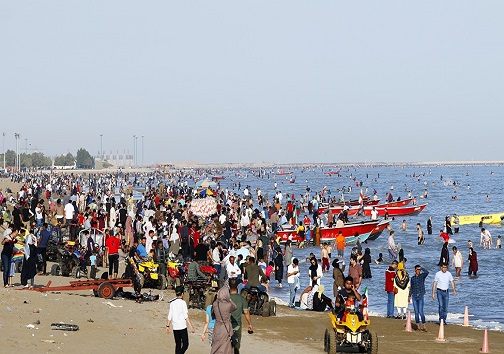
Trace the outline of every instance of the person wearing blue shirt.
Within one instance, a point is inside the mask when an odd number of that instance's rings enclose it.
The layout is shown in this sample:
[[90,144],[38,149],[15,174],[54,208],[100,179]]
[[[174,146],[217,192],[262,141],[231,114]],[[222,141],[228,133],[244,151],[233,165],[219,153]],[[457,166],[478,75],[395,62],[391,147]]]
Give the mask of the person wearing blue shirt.
[[441,270],[436,273],[432,289],[432,299],[434,299],[437,294],[438,299],[439,311],[439,322],[443,321],[444,324],[447,324],[446,321],[448,311],[449,297],[449,291],[448,289],[451,282],[453,290],[454,296],[456,296],[456,290],[455,285],[452,274],[446,270],[448,269],[448,263],[442,263]]
[[148,256],[145,246],[146,244],[146,239],[144,236],[141,240],[141,242],[138,246],[136,252],[141,261],[143,261],[147,260]]
[[[427,270],[419,265],[415,265],[415,275],[411,277],[410,282],[411,283],[409,296],[412,301],[415,313],[415,322],[419,330],[427,332],[426,325],[426,321],[424,311],[425,280],[429,273]],[[420,319],[422,323],[420,326]]]
[[37,249],[38,253],[42,256],[42,261],[41,266],[39,269],[39,275],[47,275],[46,271],[47,269],[47,246],[51,236],[50,232],[47,229],[48,225],[47,223],[43,223],[41,230],[39,233],[38,241],[38,245]]
[[[213,338],[213,331],[215,324],[216,320],[214,316],[212,314],[212,305],[208,305],[206,309],[206,319],[204,328],[201,336],[201,340],[204,341],[207,336],[208,341],[211,347],[212,344]],[[214,296],[214,302],[216,297],[217,296]]]

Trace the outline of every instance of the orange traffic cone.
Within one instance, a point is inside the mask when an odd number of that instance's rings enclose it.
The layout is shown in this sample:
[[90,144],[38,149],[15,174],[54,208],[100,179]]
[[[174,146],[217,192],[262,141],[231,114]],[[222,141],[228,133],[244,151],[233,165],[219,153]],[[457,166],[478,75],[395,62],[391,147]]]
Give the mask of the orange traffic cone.
[[440,325],[438,336],[436,339],[436,341],[446,341],[446,339],[444,337],[444,320],[441,319],[440,322],[439,327]]
[[484,332],[484,337],[482,347],[480,353],[490,353],[488,341],[488,331],[486,328]]
[[464,327],[468,327],[469,325],[469,321],[468,306],[465,306],[465,308],[463,324]]
[[406,324],[405,331],[408,332],[412,332],[411,317],[411,313],[409,309],[407,315],[406,320]]

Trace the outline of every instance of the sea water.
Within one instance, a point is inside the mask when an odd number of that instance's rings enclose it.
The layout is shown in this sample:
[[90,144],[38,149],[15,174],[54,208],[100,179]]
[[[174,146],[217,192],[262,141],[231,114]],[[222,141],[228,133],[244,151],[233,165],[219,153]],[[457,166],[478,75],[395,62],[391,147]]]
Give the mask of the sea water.
[[[246,185],[253,193],[258,187],[270,201],[275,193],[274,182],[284,196],[294,193],[297,201],[309,186],[312,195],[326,187],[326,193],[341,198],[340,188],[352,186],[352,192],[343,194],[346,200],[357,199],[361,188],[355,185],[362,181],[364,193],[367,187],[369,196],[375,190],[383,203],[386,193],[391,192],[395,200],[399,197],[406,200],[409,191],[417,198],[417,205],[428,203],[427,207],[418,215],[400,217],[390,221],[395,234],[395,242],[401,244],[407,259],[406,269],[413,277],[415,264],[419,264],[431,272],[426,280],[425,313],[429,321],[438,321],[438,302],[431,298],[432,286],[443,242],[438,237],[446,216],[504,212],[504,193],[502,189],[504,165],[469,165],[457,166],[429,165],[421,166],[403,165],[373,167],[367,166],[342,168],[339,175],[324,175],[330,168],[290,169],[293,175],[283,176],[275,175],[275,171],[270,169],[260,179],[248,170],[223,172],[225,179],[220,182],[220,188],[241,194]],[[492,250],[485,250],[479,245],[480,229],[477,225],[461,225],[459,233],[452,236],[456,243],[450,245],[450,262],[453,257],[452,246],[456,245],[463,256],[464,264],[460,279],[456,279],[457,297],[450,291],[448,323],[462,324],[465,305],[469,307],[470,325],[497,330],[504,330],[504,311],[500,302],[504,287],[504,249],[494,249],[497,236],[504,233],[501,225],[484,225],[492,234],[494,244]],[[360,290],[369,289],[369,307],[371,315],[386,316],[386,295],[384,288],[385,271],[389,263],[387,247],[388,233],[386,229],[379,238],[361,246],[370,248],[372,259],[376,259],[381,251],[386,262],[382,264],[371,263],[372,279],[363,279]],[[305,259],[311,251],[320,259],[320,248],[314,246],[303,249],[294,248],[294,256],[300,259],[301,287],[297,295],[309,284],[308,265]],[[478,278],[468,278],[468,239],[473,241],[479,264]],[[289,294],[286,277],[283,278],[284,287],[280,289],[273,278],[271,282],[270,295],[281,303],[287,303]],[[327,296],[333,298],[332,266],[330,272],[323,275],[322,282]],[[426,240],[425,245],[417,245],[416,223],[421,224]],[[433,234],[427,235],[426,221],[432,216]],[[350,245],[345,252],[346,276],[351,252]],[[402,232],[401,225],[404,219],[407,224],[407,230]],[[233,185],[241,183],[241,191]],[[426,190],[428,198],[422,198]],[[413,307],[410,303],[409,308],[413,313]],[[454,275],[454,270],[450,268],[450,272]]]

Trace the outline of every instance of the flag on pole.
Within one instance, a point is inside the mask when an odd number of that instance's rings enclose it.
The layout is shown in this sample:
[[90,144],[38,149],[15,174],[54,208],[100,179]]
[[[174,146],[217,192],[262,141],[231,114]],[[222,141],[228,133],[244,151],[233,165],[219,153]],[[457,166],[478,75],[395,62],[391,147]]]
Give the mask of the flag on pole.
[[361,305],[362,305],[362,312],[364,319],[365,320],[369,320],[368,309],[368,289],[366,286],[363,293]]
[[359,205],[362,206],[363,204],[363,197],[362,188],[360,189],[359,200]]

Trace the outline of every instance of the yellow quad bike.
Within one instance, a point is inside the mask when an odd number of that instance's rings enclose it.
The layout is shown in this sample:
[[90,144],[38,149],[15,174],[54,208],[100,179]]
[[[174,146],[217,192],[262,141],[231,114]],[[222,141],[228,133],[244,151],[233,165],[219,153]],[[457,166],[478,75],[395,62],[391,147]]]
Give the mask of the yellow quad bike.
[[159,267],[158,263],[155,263],[151,261],[145,261],[137,264],[138,271],[140,276],[139,281],[141,287],[153,287],[162,290],[166,289],[167,285],[167,280],[165,275],[159,273]]
[[329,313],[329,317],[331,318],[332,330],[326,329],[324,337],[324,351],[330,354],[334,354],[342,352],[348,352],[374,354],[378,354],[378,340],[377,336],[373,337],[371,333],[367,328],[370,324],[370,320],[359,321],[358,315],[355,311],[346,314],[346,318],[344,322],[337,319],[337,315],[333,313]]

